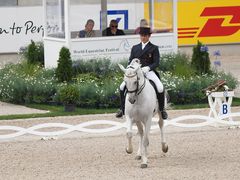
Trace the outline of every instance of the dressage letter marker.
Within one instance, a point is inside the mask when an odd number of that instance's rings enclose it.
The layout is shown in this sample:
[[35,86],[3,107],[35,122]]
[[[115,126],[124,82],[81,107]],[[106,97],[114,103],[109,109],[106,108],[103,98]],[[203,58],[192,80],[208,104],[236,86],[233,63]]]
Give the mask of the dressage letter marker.
[[221,110],[220,111],[222,115],[227,115],[229,111],[229,107],[227,103],[223,103],[221,107]]

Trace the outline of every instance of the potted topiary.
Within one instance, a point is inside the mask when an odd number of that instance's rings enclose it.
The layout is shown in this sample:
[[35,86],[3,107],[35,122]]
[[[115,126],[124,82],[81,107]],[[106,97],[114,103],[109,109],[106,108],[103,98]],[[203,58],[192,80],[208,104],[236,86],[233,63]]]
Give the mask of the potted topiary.
[[80,96],[80,94],[79,90],[76,86],[72,85],[67,85],[63,87],[62,87],[59,92],[59,96],[60,100],[63,104],[64,105],[64,109],[66,112],[70,112],[75,111],[75,108]]

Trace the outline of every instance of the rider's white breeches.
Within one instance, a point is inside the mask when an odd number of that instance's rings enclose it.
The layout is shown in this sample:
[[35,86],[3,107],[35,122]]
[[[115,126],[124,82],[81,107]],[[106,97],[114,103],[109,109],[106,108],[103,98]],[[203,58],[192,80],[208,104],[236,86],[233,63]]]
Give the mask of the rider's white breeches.
[[160,93],[162,93],[164,88],[163,89],[163,84],[162,83],[155,73],[154,71],[150,71],[145,74],[146,78],[153,81],[157,88],[157,91]]
[[120,90],[123,91],[125,86],[125,81],[123,81],[120,86]]
[[[157,88],[157,91],[160,93],[164,92],[163,91],[163,85],[159,78],[157,76],[154,72],[155,71],[150,71],[145,74],[146,78],[153,81]],[[120,90],[121,90],[123,91],[125,86],[125,82],[123,81],[120,86]]]

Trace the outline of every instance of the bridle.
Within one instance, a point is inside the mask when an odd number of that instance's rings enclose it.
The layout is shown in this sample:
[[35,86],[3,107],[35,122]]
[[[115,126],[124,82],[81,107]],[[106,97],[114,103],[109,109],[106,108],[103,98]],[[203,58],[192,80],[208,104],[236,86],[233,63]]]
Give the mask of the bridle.
[[[135,90],[131,90],[133,91],[128,90],[127,86],[126,85],[127,93],[135,93],[135,95],[139,95],[142,91],[144,88],[146,84],[146,78],[144,78],[144,82],[139,88],[139,80],[140,80],[138,76],[137,79],[137,85]],[[130,75],[126,75],[126,74],[124,75],[128,78],[132,78],[138,75],[137,74],[137,73]],[[127,67],[129,68],[133,68],[134,69],[132,66]]]

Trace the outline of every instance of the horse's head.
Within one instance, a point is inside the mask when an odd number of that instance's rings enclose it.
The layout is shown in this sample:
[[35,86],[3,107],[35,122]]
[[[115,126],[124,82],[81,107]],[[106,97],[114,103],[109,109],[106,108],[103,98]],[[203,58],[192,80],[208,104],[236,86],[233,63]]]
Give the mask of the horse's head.
[[138,93],[139,89],[139,85],[141,84],[140,79],[142,76],[143,78],[143,74],[141,70],[141,65],[139,60],[137,59],[133,59],[131,63],[131,64],[128,65],[127,68],[125,68],[120,64],[118,64],[120,68],[124,73],[124,79],[126,86],[129,99],[128,97],[128,99],[131,104],[134,104],[137,98]]

